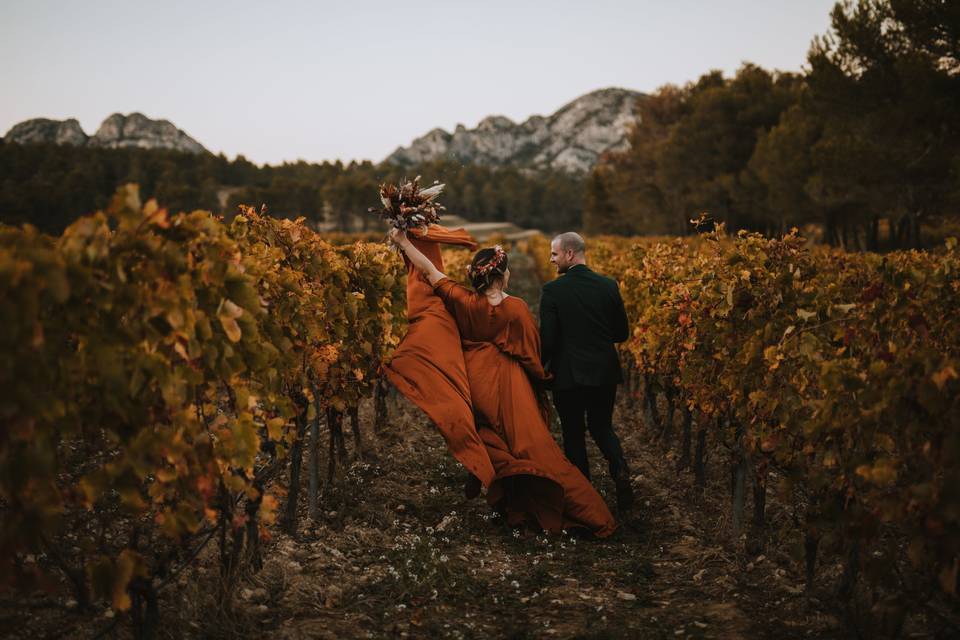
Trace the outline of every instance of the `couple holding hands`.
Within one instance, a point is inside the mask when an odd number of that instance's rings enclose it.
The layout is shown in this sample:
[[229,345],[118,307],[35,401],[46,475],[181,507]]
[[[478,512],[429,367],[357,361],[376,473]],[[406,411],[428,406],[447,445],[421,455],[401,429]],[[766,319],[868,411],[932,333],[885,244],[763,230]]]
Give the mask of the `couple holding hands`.
[[[449,450],[471,473],[465,487],[468,497],[476,497],[484,485],[488,502],[506,518],[508,525],[557,532],[566,529],[585,530],[597,537],[608,537],[617,527],[611,511],[591,483],[584,436],[588,430],[607,461],[616,487],[618,510],[623,515],[633,504],[628,468],[611,422],[615,398],[622,375],[614,344],[628,339],[627,319],[617,283],[587,268],[584,241],[577,233],[563,233],[551,241],[551,261],[561,276],[542,287],[539,330],[525,301],[507,294],[510,277],[507,254],[500,246],[478,250],[468,268],[472,291],[444,275],[440,244],[476,247],[468,233],[432,224],[423,229],[390,232],[390,240],[402,250],[408,270],[407,296],[409,328],[390,362],[384,365],[385,373],[398,390],[425,411],[446,440]],[[563,451],[549,433],[547,388],[551,389],[563,433]]]

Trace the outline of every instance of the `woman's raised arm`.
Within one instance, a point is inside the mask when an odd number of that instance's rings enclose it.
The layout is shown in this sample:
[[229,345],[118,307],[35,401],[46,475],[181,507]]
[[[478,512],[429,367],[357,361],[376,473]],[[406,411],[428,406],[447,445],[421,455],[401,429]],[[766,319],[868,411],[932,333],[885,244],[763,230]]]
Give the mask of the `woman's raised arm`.
[[389,239],[395,244],[400,247],[412,264],[425,275],[431,285],[436,285],[434,284],[446,276],[436,268],[436,267],[409,239],[404,231],[394,228],[389,231]]

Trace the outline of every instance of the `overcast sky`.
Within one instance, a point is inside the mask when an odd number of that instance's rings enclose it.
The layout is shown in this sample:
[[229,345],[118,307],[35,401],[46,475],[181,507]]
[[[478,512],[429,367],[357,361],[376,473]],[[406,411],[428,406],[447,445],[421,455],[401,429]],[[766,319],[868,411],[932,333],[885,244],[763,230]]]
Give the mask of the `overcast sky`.
[[714,68],[733,73],[744,60],[780,70],[801,70],[812,38],[827,31],[832,0],[579,0],[458,2],[454,0],[393,2],[202,1],[0,0],[0,134],[29,117],[77,118],[90,136],[110,113],[139,111],[150,117],[168,119],[214,152],[241,154],[259,163],[289,160],[382,159],[395,148],[438,126],[451,131],[458,122],[472,128],[485,116],[498,113],[519,122],[534,114],[548,115],[572,99],[595,89],[614,86],[649,92],[666,83],[685,83]]

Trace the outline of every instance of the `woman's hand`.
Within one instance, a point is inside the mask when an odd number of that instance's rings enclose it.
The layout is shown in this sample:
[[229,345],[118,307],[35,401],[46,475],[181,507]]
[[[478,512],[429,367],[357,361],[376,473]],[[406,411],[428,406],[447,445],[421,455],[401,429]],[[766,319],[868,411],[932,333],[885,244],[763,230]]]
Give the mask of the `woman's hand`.
[[409,239],[406,232],[395,228],[391,228],[388,233],[388,239],[400,248],[406,257],[417,269],[423,278],[424,276],[431,285],[433,285],[445,276],[436,267]]
[[388,232],[388,236],[391,242],[398,246],[404,246],[408,241],[405,231],[398,229],[394,227]]

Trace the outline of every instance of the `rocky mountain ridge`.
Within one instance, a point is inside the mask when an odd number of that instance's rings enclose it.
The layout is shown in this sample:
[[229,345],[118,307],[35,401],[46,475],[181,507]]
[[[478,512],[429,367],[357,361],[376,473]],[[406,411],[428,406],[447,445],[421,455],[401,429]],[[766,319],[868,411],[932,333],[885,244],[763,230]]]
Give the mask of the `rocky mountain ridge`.
[[452,134],[439,127],[416,139],[407,147],[398,147],[384,162],[402,165],[413,165],[420,162],[444,158],[484,165],[514,165],[540,169],[549,168],[575,172],[588,171],[604,152],[624,150],[628,145],[629,126],[636,122],[636,101],[645,94],[621,88],[608,88],[591,92],[572,101],[549,116],[532,116],[520,124],[502,116],[488,116],[473,129],[458,125]]
[[193,153],[206,153],[207,151],[201,144],[167,120],[154,120],[138,112],[126,115],[115,113],[106,118],[93,136],[87,136],[76,119],[56,120],[37,118],[24,121],[13,126],[2,140],[21,144],[51,144],[111,148],[169,149]]
[[[621,88],[608,88],[591,92],[573,100],[549,116],[534,115],[519,124],[501,115],[487,116],[473,130],[458,124],[453,133],[437,128],[416,139],[407,147],[398,147],[384,162],[408,166],[427,161],[445,158],[461,162],[492,166],[510,165],[534,169],[555,169],[576,173],[589,171],[604,152],[624,150],[628,145],[629,127],[636,122],[636,102],[645,94]],[[167,120],[154,120],[138,112],[126,114],[115,113],[106,118],[92,137],[85,133],[76,119],[58,120],[35,118],[14,125],[4,137],[5,142],[24,144],[51,144],[111,148],[171,149],[193,153],[208,153],[201,144]]]

